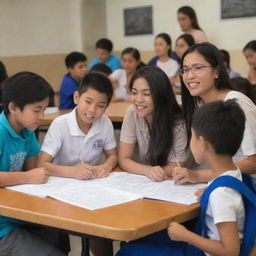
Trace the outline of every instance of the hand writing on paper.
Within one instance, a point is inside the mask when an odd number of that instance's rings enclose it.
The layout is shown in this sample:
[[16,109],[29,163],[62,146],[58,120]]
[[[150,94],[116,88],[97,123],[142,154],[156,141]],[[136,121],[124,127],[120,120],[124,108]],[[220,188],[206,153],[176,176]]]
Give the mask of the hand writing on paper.
[[103,178],[108,176],[112,169],[112,167],[108,164],[100,164],[102,165],[94,166],[95,170],[95,176],[98,178]]
[[174,167],[172,174],[174,180],[181,184],[188,182],[193,183],[193,180],[191,176],[191,171],[189,169],[181,167]]
[[203,194],[206,188],[204,187],[205,188],[200,188],[194,193],[197,197],[197,201],[200,201],[201,197]]
[[27,183],[34,184],[39,184],[44,183],[48,181],[49,175],[46,169],[42,167],[38,168],[35,168],[25,172],[26,176],[27,174],[27,179],[28,179]]
[[162,181],[166,179],[167,179],[167,175],[163,169],[162,167],[158,166],[153,166],[147,171],[146,176],[147,177],[151,180],[154,181]]
[[184,241],[185,234],[188,230],[182,225],[176,222],[171,222],[169,225],[168,230],[168,234],[171,240],[178,241]]
[[83,179],[87,180],[89,179],[93,179],[95,176],[95,171],[94,167],[90,165],[85,163],[81,163],[79,166],[75,166],[71,167],[70,172],[71,170],[70,177],[83,180]]

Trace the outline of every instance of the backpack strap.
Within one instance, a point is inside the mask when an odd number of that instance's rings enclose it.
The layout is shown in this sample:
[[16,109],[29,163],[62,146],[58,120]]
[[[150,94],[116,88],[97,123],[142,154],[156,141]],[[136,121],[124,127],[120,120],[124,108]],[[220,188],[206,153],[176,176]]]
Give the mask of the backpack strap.
[[[197,227],[197,233],[205,236],[206,229],[204,221],[205,219],[205,213],[210,195],[212,191],[219,187],[229,187],[240,192],[243,197],[245,207],[246,215],[244,227],[244,236],[240,252],[240,256],[247,256],[251,251],[254,245],[255,240],[256,236],[256,223],[255,219],[256,215],[256,193],[250,189],[247,185],[236,178],[228,175],[224,175],[217,178],[207,187],[202,196],[200,201],[201,207],[201,211],[200,216],[199,223]],[[249,187],[252,183],[251,179],[253,179],[248,175],[243,175],[243,179],[246,183],[250,182]]]

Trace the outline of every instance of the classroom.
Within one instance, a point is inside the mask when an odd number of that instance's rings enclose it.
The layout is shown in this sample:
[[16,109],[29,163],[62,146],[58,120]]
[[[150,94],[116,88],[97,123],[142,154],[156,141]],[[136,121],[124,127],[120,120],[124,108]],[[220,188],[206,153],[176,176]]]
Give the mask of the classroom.
[[[162,81],[162,74],[152,67],[143,67],[141,71],[129,77],[132,101],[128,100],[114,100],[117,95],[104,89],[102,93],[96,94],[99,108],[107,108],[97,114],[102,128],[81,127],[77,116],[77,125],[81,130],[72,129],[76,136],[84,135],[84,141],[73,140],[60,142],[66,145],[77,145],[71,149],[64,149],[66,155],[73,151],[79,156],[69,162],[70,155],[64,160],[63,153],[57,153],[53,156],[50,149],[55,142],[50,140],[58,136],[57,128],[65,126],[72,130],[70,123],[76,112],[66,109],[45,115],[36,131],[38,142],[42,146],[37,167],[48,170],[43,184],[22,187],[24,183],[10,183],[10,186],[22,184],[9,189],[0,188],[1,197],[0,204],[0,218],[18,219],[44,227],[50,227],[59,234],[57,248],[65,250],[66,236],[61,231],[69,231],[71,251],[67,254],[55,254],[74,256],[81,255],[100,256],[151,255],[159,256],[162,249],[161,244],[139,240],[166,230],[178,236],[178,223],[185,224],[185,229],[190,229],[188,222],[199,216],[200,206],[195,197],[194,193],[210,180],[201,178],[193,181],[185,180],[180,183],[198,183],[165,195],[164,189],[179,184],[184,177],[180,171],[174,179],[173,170],[177,168],[191,170],[188,159],[194,152],[180,150],[186,147],[186,138],[193,140],[195,127],[192,118],[182,124],[178,124],[167,126],[174,132],[179,131],[174,136],[170,135],[172,145],[164,144],[166,140],[154,136],[149,140],[147,136],[141,135],[135,139],[130,135],[133,120],[137,120],[131,110],[131,102],[142,113],[146,103],[153,105],[156,113],[166,112],[157,119],[150,120],[157,126],[154,131],[147,121],[135,129],[144,129],[144,134],[162,129],[161,125],[156,125],[169,114],[179,117],[189,112],[185,104],[181,105],[181,96],[172,92],[179,104],[171,97],[163,99],[165,109],[176,108],[171,112],[158,110],[154,102],[147,101],[148,96],[144,91],[152,91],[149,72]],[[222,5],[227,4],[234,6],[240,4],[238,0],[171,0],[71,0],[0,0],[0,27],[2,34],[0,42],[0,60],[5,66],[9,78],[20,71],[30,71],[42,76],[53,88],[55,110],[59,105],[62,80],[67,72],[66,56],[74,51],[86,55],[88,65],[95,57],[95,43],[102,38],[110,39],[113,44],[113,53],[124,62],[122,56],[132,51],[131,47],[139,51],[141,63],[146,64],[157,54],[154,49],[157,36],[161,33],[166,33],[171,36],[171,50],[175,51],[175,41],[183,32],[177,19],[177,10],[183,6],[190,6],[195,10],[198,22],[214,52],[216,47],[228,51],[230,58],[230,68],[240,74],[241,78],[248,78],[249,66],[243,49],[248,42],[256,40],[256,15],[223,18]],[[226,158],[230,166],[256,177],[256,151],[245,154],[249,149],[256,148],[256,135],[247,130],[249,117],[251,118],[250,127],[256,124],[256,98],[248,103],[247,97],[232,95],[225,97],[220,94],[217,100],[223,100],[228,104],[214,107],[237,111],[244,123],[242,135],[237,152]],[[150,7],[152,11],[152,33],[125,35],[125,11],[142,7]],[[186,56],[179,65],[175,76],[169,78],[168,82],[175,83],[171,78],[184,79],[180,86],[188,87],[185,80],[213,66],[211,62],[200,64],[184,64]],[[102,92],[95,87],[88,87],[91,81],[101,81],[106,87],[115,83],[114,76],[109,76],[110,80],[89,73],[87,81],[83,80],[79,86],[87,86],[89,98],[95,95],[90,91]],[[88,203],[86,198],[80,200],[65,193],[68,189],[75,196],[83,187],[82,179],[86,179],[88,192],[98,190],[98,197],[88,197],[94,204]],[[159,160],[163,155],[155,155],[151,147],[159,144],[167,145],[169,154],[165,155],[165,161]],[[66,171],[70,165],[88,167],[88,173],[69,175]],[[86,154],[92,154],[89,150],[79,150],[88,140],[92,148],[96,148],[95,159],[101,158],[100,164],[90,155],[87,162]],[[83,92],[74,93],[75,104],[82,106]],[[98,129],[105,135],[104,146],[100,136],[94,143],[89,140],[98,133]],[[115,252],[104,254],[104,248],[110,245],[112,251],[112,239]],[[104,203],[99,199],[109,194],[112,201],[108,206],[109,197]],[[241,239],[243,229],[239,229],[233,239]],[[185,100],[193,100],[193,77],[192,87],[186,91],[192,95]],[[202,94],[201,99],[207,105],[213,102]],[[246,0],[247,4],[256,10],[256,5],[253,0]],[[180,193],[181,199],[170,199],[173,193]],[[153,159],[150,163],[151,169],[145,168],[148,157]],[[246,110],[240,105],[240,100],[250,105]],[[222,71],[216,71],[215,80],[222,76]],[[211,164],[206,167],[200,161],[203,170],[209,171]],[[65,166],[65,175],[60,175],[61,165]],[[140,178],[134,178],[126,173],[140,174]],[[150,143],[148,151],[139,147]],[[108,176],[112,169],[116,171],[110,180]],[[201,51],[193,50],[185,56],[192,55]],[[69,186],[64,186],[63,177],[69,181]],[[153,192],[149,192],[152,181],[155,183]],[[142,161],[137,163],[132,157],[133,154]],[[70,115],[67,120],[61,119],[64,114]],[[129,182],[136,184],[137,188],[129,187]],[[256,245],[254,249],[250,256],[256,256]],[[144,254],[136,254],[137,250],[145,250]],[[238,97],[239,104],[230,102]],[[42,98],[40,108],[43,108],[45,98]],[[6,199],[17,195],[16,199],[10,201]],[[238,111],[236,104],[241,107],[243,114]],[[54,178],[46,182],[50,176],[63,176]],[[153,172],[154,167],[154,174],[146,174],[147,169]],[[208,249],[200,248],[200,252],[205,253]],[[102,245],[103,253],[96,248]],[[51,188],[55,181],[57,185],[55,189]],[[88,114],[87,120],[95,118]],[[175,181],[165,179],[172,176]],[[91,182],[95,177],[103,179],[96,179],[95,183]],[[12,253],[5,255],[27,255]],[[163,84],[162,97],[166,88]],[[142,90],[145,103],[141,100]],[[175,144],[176,150],[169,150]],[[146,89],[141,80],[146,81]],[[165,151],[161,145],[157,149]],[[194,196],[186,198],[186,193]],[[102,160],[101,152],[106,153]],[[178,254],[174,251],[172,255],[189,255]],[[193,111],[199,106],[195,103]],[[214,255],[210,249],[208,255]],[[60,121],[54,123],[55,117]],[[188,127],[192,129],[189,136]],[[133,146],[136,141],[138,149]],[[204,159],[212,159],[207,155]],[[243,130],[248,137],[243,136]],[[241,222],[245,219],[239,216]],[[142,186],[146,189],[137,189]],[[137,217],[135,223],[133,217]]]

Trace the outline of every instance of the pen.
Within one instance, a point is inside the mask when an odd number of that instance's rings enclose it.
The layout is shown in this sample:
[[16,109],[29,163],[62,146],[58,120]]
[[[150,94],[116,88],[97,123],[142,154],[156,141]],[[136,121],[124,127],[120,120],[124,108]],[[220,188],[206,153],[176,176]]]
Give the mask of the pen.
[[[180,164],[176,158],[176,163],[179,168],[181,168]],[[174,184],[179,185],[181,185],[176,181],[175,180]]]
[[[84,160],[80,157],[79,158],[82,165],[86,165],[85,164]],[[91,178],[93,178],[91,179],[95,178],[94,174]]]

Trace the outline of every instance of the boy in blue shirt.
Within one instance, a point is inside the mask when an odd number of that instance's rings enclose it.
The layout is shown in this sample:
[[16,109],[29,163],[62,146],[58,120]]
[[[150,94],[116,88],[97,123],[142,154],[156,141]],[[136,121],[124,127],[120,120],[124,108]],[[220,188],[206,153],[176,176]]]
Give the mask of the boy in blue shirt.
[[118,69],[121,69],[121,66],[119,58],[111,53],[113,49],[113,44],[109,39],[103,38],[101,39],[99,39],[96,43],[96,55],[97,57],[92,60],[89,65],[89,70],[96,64],[101,63],[105,64],[109,67],[111,68],[112,72]]
[[65,61],[65,62],[68,72],[64,77],[60,88],[60,98],[59,109],[72,109],[76,106],[73,99],[73,95],[75,91],[77,91],[80,82],[86,73],[87,69],[87,58],[83,53],[77,52],[72,52],[66,56]]
[[[48,82],[38,75],[30,72],[20,72],[6,80],[3,89],[3,111],[0,115],[0,187],[22,184],[40,184],[48,181],[48,172],[43,168],[36,168],[37,158],[40,148],[35,136],[34,131],[39,125],[41,120],[44,116],[44,111],[49,103],[49,96],[51,92],[51,87]],[[6,217],[0,216],[0,255],[64,255],[61,251],[54,247],[50,240],[45,241],[51,237],[50,233],[45,234],[45,240],[36,235],[36,229],[26,226],[20,221]]]

